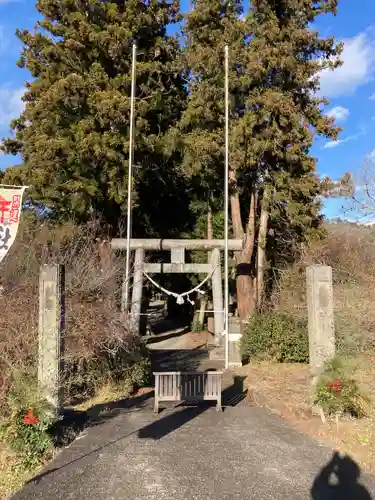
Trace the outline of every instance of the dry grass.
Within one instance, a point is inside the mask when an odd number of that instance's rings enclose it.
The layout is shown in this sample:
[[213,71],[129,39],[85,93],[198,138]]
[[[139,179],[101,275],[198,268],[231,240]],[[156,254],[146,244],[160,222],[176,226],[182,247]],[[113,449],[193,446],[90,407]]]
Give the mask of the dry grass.
[[[101,386],[112,381],[110,372],[105,373],[106,365],[99,361],[120,351],[131,352],[136,346],[135,339],[128,335],[120,319],[119,307],[121,288],[121,261],[110,253],[105,242],[100,241],[98,237],[100,226],[98,222],[78,227],[71,223],[56,227],[26,217],[21,226],[19,235],[9,254],[0,267],[0,283],[1,287],[0,304],[2,316],[0,327],[0,407],[3,413],[6,406],[6,397],[14,375],[18,371],[27,371],[35,373],[37,361],[38,283],[40,264],[59,263],[66,265],[66,323],[64,360],[67,368],[66,384],[68,399],[75,390],[75,396],[91,396],[95,385]],[[90,381],[86,378],[80,379],[81,375],[91,369],[96,365],[99,371]]]
[[[336,335],[339,349],[354,355],[358,362],[357,378],[370,398],[375,401],[375,228],[346,223],[326,224],[327,236],[324,241],[317,242],[304,252],[298,262],[286,269],[280,270],[278,285],[271,299],[271,307],[282,311],[296,318],[307,318],[306,277],[306,267],[315,264],[322,264],[332,266],[333,272],[333,280]],[[337,427],[335,422],[322,423],[320,418],[312,414],[311,394],[312,390],[308,367],[304,365],[276,364],[249,364],[240,369],[240,373],[247,376],[247,381],[251,396],[251,404],[264,406],[290,422],[301,431],[317,439],[354,456],[361,465],[370,471],[375,472],[375,449],[372,444],[375,440],[375,414],[372,410],[368,419],[343,419]]]
[[375,346],[375,310],[373,306],[375,285],[375,228],[362,226],[346,223],[326,224],[327,238],[323,241],[315,244],[304,253],[299,261],[287,269],[281,271],[278,286],[272,298],[273,306],[297,317],[307,317],[306,294],[306,266],[314,264],[323,264],[332,266],[333,272],[334,301],[335,313],[335,326],[340,346],[355,352],[362,352],[366,350],[372,350]]
[[[64,360],[66,369],[64,378],[66,406],[80,400],[86,408],[131,394],[134,387],[133,379],[139,375],[124,375],[124,369],[141,359],[138,340],[129,335],[120,318],[121,270],[123,266],[121,260],[109,252],[108,242],[98,221],[78,227],[72,222],[57,227],[37,220],[25,213],[15,244],[0,266],[0,305],[2,313],[0,325],[0,417],[5,419],[9,416],[8,395],[20,374],[26,372],[36,375],[37,364],[38,288],[40,264],[66,264],[66,323]],[[3,445],[0,450],[0,500],[5,499],[28,479],[30,474],[15,473],[14,466],[17,460]]]
[[97,405],[112,402],[128,396],[130,395],[130,391],[124,392],[123,388],[113,384],[107,384],[97,390],[97,391],[93,397],[86,400],[81,403],[74,405],[74,409],[82,411],[88,411]]
[[[249,391],[249,403],[267,408],[289,422],[300,431],[328,445],[354,457],[363,468],[375,473],[375,450],[372,444],[375,439],[375,414],[363,419],[344,419],[340,421],[338,426],[333,422],[322,423],[320,417],[313,415],[311,401],[311,380],[307,365],[286,364],[252,363],[238,369],[238,374],[247,376],[246,381]],[[358,378],[373,401],[375,401],[375,356],[367,357],[361,363],[362,367],[357,374]]]
[[39,471],[35,471],[32,473],[27,473],[15,472],[14,468],[17,462],[15,457],[11,455],[6,447],[0,444],[0,500],[8,500],[14,492],[20,489],[32,476]]

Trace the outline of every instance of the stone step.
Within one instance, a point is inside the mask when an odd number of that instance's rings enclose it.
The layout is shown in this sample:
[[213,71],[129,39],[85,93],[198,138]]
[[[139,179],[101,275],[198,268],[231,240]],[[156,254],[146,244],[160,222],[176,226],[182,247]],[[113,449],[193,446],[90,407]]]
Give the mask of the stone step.
[[[234,316],[230,317],[229,318],[229,329],[230,333],[242,333],[242,325],[240,319],[237,317],[232,317]],[[209,316],[207,326],[208,332],[213,334],[214,332],[214,318]]]
[[222,335],[217,338],[219,339],[216,339],[214,335],[210,334],[208,334],[207,346],[210,348],[222,347],[225,346],[225,335]]
[[224,373],[225,367],[225,360],[220,359],[216,359],[212,360],[213,359],[208,359],[203,361],[202,361],[200,365],[200,370],[203,371],[223,371]]
[[[242,365],[242,361],[241,352],[237,342],[229,342],[229,361],[231,365],[235,365],[240,366]],[[214,348],[210,349],[209,354],[209,360],[216,360],[225,361],[225,346],[214,347]]]
[[217,346],[219,347],[214,347],[214,348],[210,350],[209,357],[210,360],[225,360],[225,346]]

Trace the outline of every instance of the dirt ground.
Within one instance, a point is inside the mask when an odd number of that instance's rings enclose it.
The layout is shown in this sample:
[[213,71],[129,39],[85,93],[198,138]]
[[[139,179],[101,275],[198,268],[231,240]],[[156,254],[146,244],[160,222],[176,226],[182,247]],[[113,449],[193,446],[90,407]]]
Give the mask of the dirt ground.
[[[246,376],[245,383],[249,391],[248,400],[250,405],[265,407],[289,422],[300,431],[307,434],[316,439],[327,444],[340,451],[352,455],[364,469],[375,473],[375,412],[367,418],[361,419],[341,419],[337,425],[334,421],[323,424],[319,416],[313,415],[311,408],[311,380],[307,365],[287,364],[251,363],[236,370],[239,375]],[[361,368],[357,373],[357,377],[366,392],[375,403],[375,356],[364,358],[361,362]]]

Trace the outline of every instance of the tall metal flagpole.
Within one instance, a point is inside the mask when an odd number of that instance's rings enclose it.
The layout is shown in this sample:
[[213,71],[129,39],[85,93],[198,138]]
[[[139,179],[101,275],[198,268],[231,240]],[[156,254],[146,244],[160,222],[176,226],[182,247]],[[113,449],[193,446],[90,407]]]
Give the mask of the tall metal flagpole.
[[136,81],[136,44],[133,44],[132,51],[132,62],[131,85],[130,119],[129,148],[128,182],[127,211],[127,234],[126,257],[125,279],[123,285],[122,294],[121,309],[122,313],[127,314],[128,310],[129,290],[130,266],[130,251],[131,229],[131,225],[132,219],[131,215],[132,203],[132,175],[133,159],[134,147],[133,143],[134,139],[134,109]]
[[224,233],[225,241],[225,257],[224,274],[225,286],[224,309],[224,319],[225,341],[225,368],[229,368],[229,285],[228,244],[229,223],[228,219],[229,215],[229,51],[228,46],[225,46],[225,194],[224,192],[225,200],[225,229]]

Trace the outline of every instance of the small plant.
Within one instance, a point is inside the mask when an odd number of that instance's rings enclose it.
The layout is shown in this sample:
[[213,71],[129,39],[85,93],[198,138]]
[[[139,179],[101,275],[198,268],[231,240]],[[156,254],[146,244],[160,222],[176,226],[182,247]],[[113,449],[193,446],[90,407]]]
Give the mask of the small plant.
[[116,386],[123,390],[123,396],[126,397],[139,387],[142,387],[149,382],[151,373],[151,366],[148,349],[142,344],[132,346],[128,351],[122,347],[113,346],[105,351],[101,352],[94,358],[89,360],[83,359],[74,359],[65,364],[65,375],[64,384],[69,402],[76,401],[82,401],[93,396],[104,387],[109,386]]
[[202,331],[202,326],[199,320],[199,317],[195,316],[191,326],[191,331],[194,333],[198,333]]
[[333,359],[326,363],[322,373],[317,381],[315,389],[315,399],[314,403],[323,411],[325,415],[333,415],[337,416],[348,415],[358,418],[364,417],[368,412],[369,404],[369,400],[361,391],[359,386],[354,377],[355,368],[349,360],[336,355]]
[[36,381],[32,376],[25,374],[18,374],[8,398],[8,402],[10,413],[1,426],[0,431],[0,436],[2,439],[17,456],[17,468],[24,470],[32,469],[42,463],[52,451],[52,439],[50,435],[49,430],[52,424],[51,411],[50,407],[47,402],[40,399],[38,395]]
[[279,362],[290,362],[303,363],[308,362],[308,338],[306,324],[282,312],[274,311],[266,311],[266,312],[254,314],[250,320],[241,341],[241,351],[244,359],[248,359],[267,360]]

